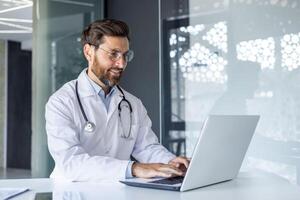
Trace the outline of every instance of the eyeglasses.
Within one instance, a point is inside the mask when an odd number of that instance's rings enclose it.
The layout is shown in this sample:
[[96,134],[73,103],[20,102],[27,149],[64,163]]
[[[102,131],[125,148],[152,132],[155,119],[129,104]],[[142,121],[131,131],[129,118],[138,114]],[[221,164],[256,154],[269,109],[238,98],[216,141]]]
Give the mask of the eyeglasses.
[[108,51],[110,50],[106,50],[100,47],[98,48],[106,52],[107,53],[108,53],[110,59],[115,62],[116,61],[120,60],[123,57],[126,62],[130,62],[133,58],[134,56],[134,52],[131,50],[129,50],[123,54],[122,52],[114,50]]

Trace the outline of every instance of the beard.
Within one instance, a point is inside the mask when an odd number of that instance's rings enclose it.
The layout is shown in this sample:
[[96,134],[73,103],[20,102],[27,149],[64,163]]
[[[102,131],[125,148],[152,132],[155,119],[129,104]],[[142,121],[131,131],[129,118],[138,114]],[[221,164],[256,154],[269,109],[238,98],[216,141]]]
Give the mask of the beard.
[[95,64],[92,68],[92,71],[101,82],[105,84],[104,85],[108,87],[112,87],[119,83],[122,76],[123,71],[124,70],[117,67],[111,66],[111,67],[107,69],[99,67],[101,66],[97,59],[96,60]]
[[[104,73],[98,76],[97,76],[99,80],[105,84],[106,86],[113,87],[113,86],[118,84],[120,81],[122,73],[122,70],[120,70],[117,68],[112,68],[108,70]],[[111,71],[111,70],[118,71],[118,73],[117,74]]]

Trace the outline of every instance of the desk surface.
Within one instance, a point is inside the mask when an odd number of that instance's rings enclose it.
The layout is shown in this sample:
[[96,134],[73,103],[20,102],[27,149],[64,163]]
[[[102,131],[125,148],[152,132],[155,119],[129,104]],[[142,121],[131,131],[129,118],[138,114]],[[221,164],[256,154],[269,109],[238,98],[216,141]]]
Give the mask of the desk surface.
[[258,172],[241,172],[238,177],[234,180],[222,183],[185,192],[178,192],[149,189],[138,188],[126,186],[120,183],[107,181],[103,182],[89,182],[63,183],[55,182],[50,179],[16,179],[0,180],[0,187],[27,187],[32,190],[18,196],[12,199],[34,199],[35,193],[42,192],[53,192],[53,199],[74,199],[78,200],[107,199],[128,199],[132,200],[137,199],[150,200],[170,199],[175,200],[179,199],[183,200],[198,199],[221,200],[284,200],[300,200],[300,187],[292,184],[280,177],[270,174]]

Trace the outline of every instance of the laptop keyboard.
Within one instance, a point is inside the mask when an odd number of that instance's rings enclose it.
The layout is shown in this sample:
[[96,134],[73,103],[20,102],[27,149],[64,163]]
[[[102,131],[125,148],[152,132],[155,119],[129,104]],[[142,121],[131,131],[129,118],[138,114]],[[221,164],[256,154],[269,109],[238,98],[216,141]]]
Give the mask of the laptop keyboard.
[[174,185],[180,183],[182,183],[184,178],[185,177],[179,176],[178,177],[174,177],[162,179],[157,180],[149,182],[150,183],[156,183],[163,184]]

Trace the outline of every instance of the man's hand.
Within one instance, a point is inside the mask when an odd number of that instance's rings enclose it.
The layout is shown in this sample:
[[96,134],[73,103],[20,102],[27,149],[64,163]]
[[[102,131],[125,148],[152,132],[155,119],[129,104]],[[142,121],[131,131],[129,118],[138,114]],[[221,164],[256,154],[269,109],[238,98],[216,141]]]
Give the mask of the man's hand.
[[178,157],[177,157],[173,159],[169,162],[169,165],[171,165],[175,167],[184,173],[183,176],[184,176],[186,172],[190,162],[190,159],[185,157],[180,157],[182,156]]
[[145,178],[162,177],[167,177],[165,178],[176,176],[181,176],[185,173],[178,168],[170,164],[166,164],[158,163],[151,164],[137,163],[135,162],[132,166],[132,174],[134,177]]

